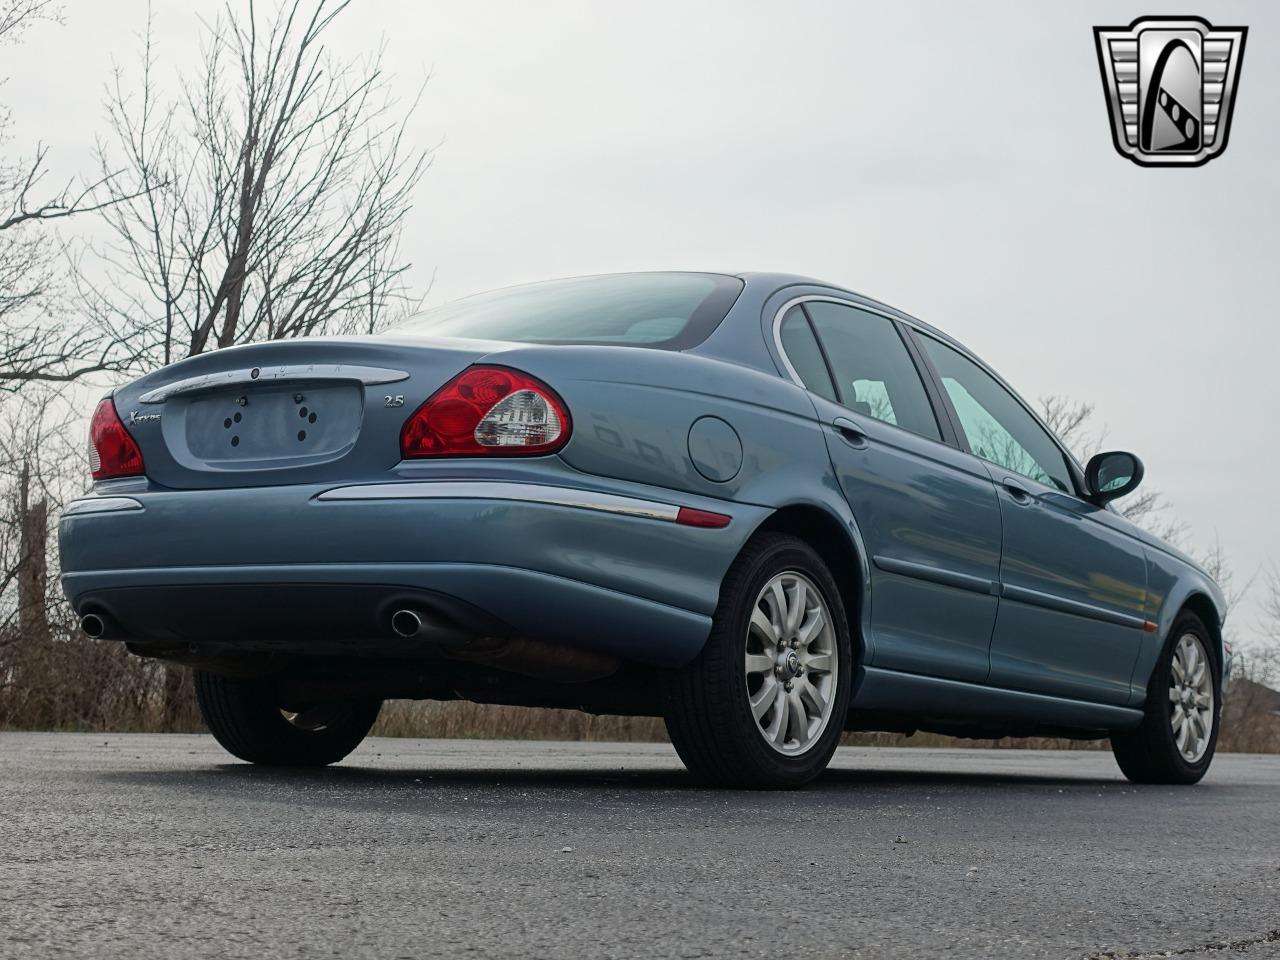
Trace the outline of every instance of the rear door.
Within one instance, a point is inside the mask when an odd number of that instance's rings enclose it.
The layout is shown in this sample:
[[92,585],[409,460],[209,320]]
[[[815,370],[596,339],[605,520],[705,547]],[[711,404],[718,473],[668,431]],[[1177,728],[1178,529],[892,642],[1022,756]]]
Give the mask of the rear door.
[[1147,565],[1142,545],[1111,523],[1112,515],[1079,496],[1078,481],[1058,443],[1013,393],[970,357],[937,339],[919,332],[915,337],[938,376],[970,450],[989,473],[998,494],[1004,532],[1000,570],[1001,596],[991,647],[991,685],[1122,705],[1129,699],[1131,674],[1144,637]]
[[841,488],[852,510],[871,561],[869,664],[876,667],[978,682],[985,680],[989,669],[988,650],[996,614],[1001,531],[1000,511],[991,481],[980,463],[946,443],[952,434],[949,421],[941,417],[897,323],[888,317],[841,302],[813,298],[790,308],[780,320],[778,340],[795,375],[811,391]]

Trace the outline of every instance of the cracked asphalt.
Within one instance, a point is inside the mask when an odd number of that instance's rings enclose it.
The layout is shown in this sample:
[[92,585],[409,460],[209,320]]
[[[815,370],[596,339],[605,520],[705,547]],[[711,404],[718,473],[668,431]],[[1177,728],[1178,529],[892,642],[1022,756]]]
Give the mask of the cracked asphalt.
[[791,793],[711,792],[691,786],[669,746],[372,739],[339,767],[309,772],[261,770],[232,761],[206,736],[0,734],[0,956],[20,958],[350,957],[619,958],[646,957],[1194,957],[1280,960],[1280,757],[1220,756],[1205,782],[1194,788],[1134,787],[1122,779],[1108,753],[841,748],[829,774],[807,790]]

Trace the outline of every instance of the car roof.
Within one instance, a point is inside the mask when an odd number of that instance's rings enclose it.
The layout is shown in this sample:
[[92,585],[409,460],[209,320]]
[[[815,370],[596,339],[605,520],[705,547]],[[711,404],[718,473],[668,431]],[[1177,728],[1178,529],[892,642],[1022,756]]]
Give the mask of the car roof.
[[793,286],[816,287],[828,289],[837,294],[889,314],[968,352],[968,348],[942,330],[894,306],[845,286],[805,275],[765,271],[739,271],[731,274],[749,285],[778,289]]

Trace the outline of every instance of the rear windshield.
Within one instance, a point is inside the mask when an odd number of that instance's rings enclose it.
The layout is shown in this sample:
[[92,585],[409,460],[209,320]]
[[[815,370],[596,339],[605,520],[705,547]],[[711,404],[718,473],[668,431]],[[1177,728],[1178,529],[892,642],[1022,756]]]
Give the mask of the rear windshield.
[[485,339],[544,343],[628,345],[679,350],[694,346],[706,338],[725,316],[744,285],[732,276],[696,273],[647,273],[610,275],[548,281],[491,291],[443,305],[419,314],[389,331],[443,337]]

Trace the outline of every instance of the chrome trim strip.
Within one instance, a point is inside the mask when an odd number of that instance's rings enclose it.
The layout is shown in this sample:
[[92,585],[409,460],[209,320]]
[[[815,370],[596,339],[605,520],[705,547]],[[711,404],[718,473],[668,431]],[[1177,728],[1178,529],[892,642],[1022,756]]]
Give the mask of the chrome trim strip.
[[[775,348],[784,365],[791,380],[800,387],[807,390],[782,346],[780,331],[781,323],[787,311],[792,307],[805,302],[816,301],[834,303],[880,316],[910,328],[918,335],[932,338],[955,350],[983,370],[1008,392],[1011,396],[1049,436],[1067,461],[1077,469],[1082,480],[1084,471],[1076,458],[1044,422],[1042,417],[1016,392],[1005,379],[963,345],[942,331],[930,327],[908,315],[898,315],[871,305],[832,295],[807,294],[791,298],[779,308],[773,320],[773,336]],[[1067,494],[1087,503],[1078,493]],[[957,431],[961,429],[960,424],[955,424]],[[1049,488],[1060,493],[1056,488]]]
[[144,509],[143,504],[136,499],[125,497],[101,496],[103,497],[88,497],[72,501],[66,505],[62,512],[62,516],[129,511],[140,511]]
[[1144,630],[1147,621],[1143,618],[1129,615],[1091,604],[1045,593],[1016,585],[1004,584],[1002,590],[1002,597],[1011,601],[1139,630]]
[[854,301],[829,295],[806,294],[787,300],[778,310],[773,321],[773,335],[775,348],[785,367],[790,379],[803,389],[807,389],[783,347],[781,339],[781,323],[787,312],[793,307],[806,302],[828,302],[863,310],[894,320],[901,319],[873,308],[867,307]]
[[320,493],[315,499],[322,501],[410,500],[423,499],[470,499],[503,500],[571,507],[672,522],[676,522],[679,506],[625,496],[549,485],[518,482],[461,480],[457,481],[407,481],[338,487]]
[[1000,595],[1000,584],[996,581],[929,565],[876,555],[872,558],[875,566],[885,572],[922,580],[981,594]]
[[346,364],[298,364],[266,367],[257,367],[207,374],[183,379],[148,392],[138,397],[138,402],[146,404],[162,403],[174,396],[224,387],[255,383],[301,380],[355,380],[367,385],[397,382],[409,378],[409,372],[394,369]]
[[1018,586],[998,582],[927,565],[894,559],[877,555],[872,558],[875,566],[883,571],[979,593],[986,593],[1024,604],[1131,628],[1144,629],[1147,623],[1144,619],[1095,605]]

